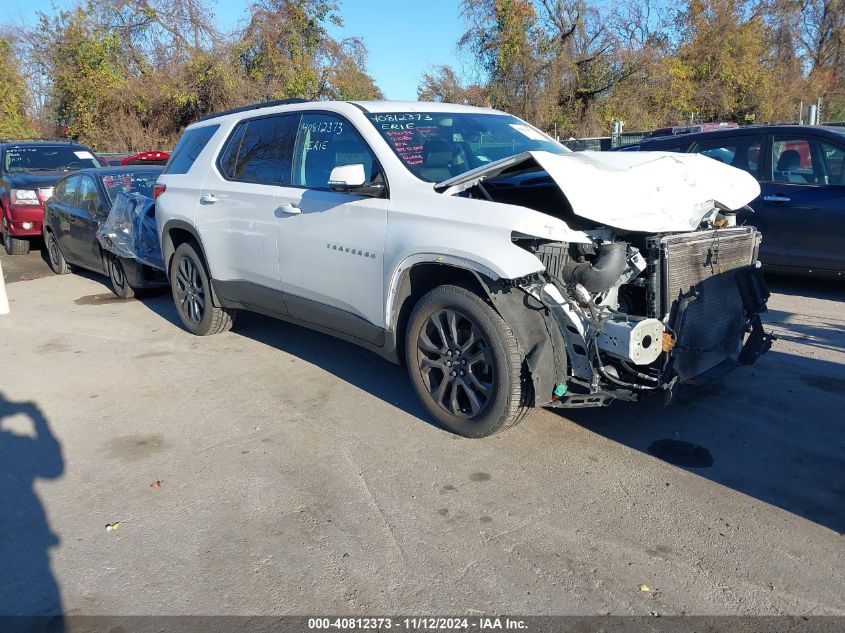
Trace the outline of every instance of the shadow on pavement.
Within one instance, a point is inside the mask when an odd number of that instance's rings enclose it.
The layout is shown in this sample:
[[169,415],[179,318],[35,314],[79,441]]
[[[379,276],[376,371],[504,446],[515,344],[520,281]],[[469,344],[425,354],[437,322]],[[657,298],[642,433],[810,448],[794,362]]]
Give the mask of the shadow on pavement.
[[[30,623],[40,630],[63,631],[62,603],[58,584],[51,571],[49,551],[60,542],[51,530],[44,509],[34,489],[36,479],[55,479],[62,476],[64,468],[61,446],[51,432],[47,420],[34,402],[10,402],[0,391],[0,615],[53,616],[49,619]],[[27,630],[27,621],[5,622],[15,630]],[[27,425],[31,434],[25,434]]]
[[[659,396],[633,404],[618,403],[603,409],[572,409],[559,412],[565,417],[594,432],[841,533],[845,532],[845,416],[845,369],[843,365],[778,349],[778,344],[754,366],[740,368],[712,387],[682,390],[668,408]],[[430,419],[412,391],[404,370],[360,348],[327,335],[267,317],[242,311],[238,316],[233,332],[296,356],[425,421]],[[809,326],[788,324],[789,331],[799,343],[843,349],[845,332],[839,324]],[[145,305],[176,326],[182,328],[169,294],[144,299]],[[765,321],[788,323],[791,315],[772,310]],[[813,297],[827,293],[837,297],[838,288],[827,283]],[[786,292],[780,284],[792,281],[772,283],[774,293]],[[801,330],[815,326],[819,331]],[[800,337],[813,336],[813,342]]]
[[0,246],[0,257],[2,261],[3,274],[6,284],[33,280],[54,275],[46,261],[43,257],[41,250],[37,244],[33,244],[32,250],[27,255],[10,255],[6,254],[2,246]]
[[[358,346],[307,328],[255,313],[240,310],[231,333],[246,337],[285,352],[322,369],[426,422],[431,423],[429,416],[417,398],[410,384],[405,370]],[[170,293],[142,298],[144,305],[178,328],[183,328]]]
[[837,301],[845,301],[845,277],[841,280],[832,279],[809,278],[797,276],[777,275],[767,273],[764,278],[771,292],[791,296],[811,296],[817,299],[825,299]]
[[[779,337],[772,350],[751,367],[741,367],[711,387],[681,390],[667,408],[659,395],[633,404],[616,404],[604,409],[561,411],[562,415],[596,433],[841,533],[845,530],[845,365],[815,357],[816,351],[794,353],[795,346],[840,351],[845,350],[845,329],[842,321],[772,310],[766,316],[767,330],[774,326]],[[821,288],[835,296],[839,291],[828,284]],[[783,287],[773,285],[776,292],[783,293]]]
[[[593,432],[841,533],[845,530],[845,365],[815,357],[824,351],[845,352],[845,318],[809,315],[771,309],[764,317],[767,330],[774,329],[779,338],[772,350],[751,367],[741,367],[711,387],[681,390],[667,408],[660,395],[632,404],[618,403],[604,409],[560,411],[562,415]],[[766,276],[772,294],[845,302],[845,284],[839,281],[780,276]],[[794,350],[801,345],[800,355]]]

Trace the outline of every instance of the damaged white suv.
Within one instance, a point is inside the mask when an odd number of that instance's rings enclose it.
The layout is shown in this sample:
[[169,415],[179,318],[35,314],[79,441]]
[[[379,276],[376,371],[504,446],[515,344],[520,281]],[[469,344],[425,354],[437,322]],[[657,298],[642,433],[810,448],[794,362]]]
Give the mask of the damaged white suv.
[[756,259],[761,236],[752,226],[735,226],[734,212],[759,195],[758,183],[749,174],[700,155],[661,153],[573,153],[527,123],[499,111],[438,103],[285,101],[238,109],[199,121],[186,129],[156,187],[158,228],[177,310],[186,328],[199,336],[228,330],[238,308],[283,318],[355,342],[407,367],[413,386],[434,420],[461,436],[482,437],[513,425],[533,406],[570,407],[599,406],[710,376],[738,363],[752,363],[772,345],[759,320],[768,296]]

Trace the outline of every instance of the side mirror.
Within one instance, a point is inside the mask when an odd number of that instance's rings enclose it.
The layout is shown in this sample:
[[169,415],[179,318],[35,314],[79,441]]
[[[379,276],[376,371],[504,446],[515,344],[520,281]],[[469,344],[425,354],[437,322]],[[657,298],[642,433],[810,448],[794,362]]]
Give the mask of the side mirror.
[[333,168],[330,174],[328,182],[329,188],[333,191],[350,191],[365,184],[365,172],[363,164],[346,165],[338,166]]
[[331,172],[328,183],[330,191],[351,193],[359,195],[377,198],[385,197],[386,187],[383,182],[365,182],[365,172],[363,164],[352,164],[354,165],[336,166]]

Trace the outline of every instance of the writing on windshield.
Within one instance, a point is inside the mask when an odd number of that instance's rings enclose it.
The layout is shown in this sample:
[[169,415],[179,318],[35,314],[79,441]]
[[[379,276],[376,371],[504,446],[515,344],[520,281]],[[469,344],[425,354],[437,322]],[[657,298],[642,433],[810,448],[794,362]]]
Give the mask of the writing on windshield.
[[135,193],[152,198],[152,189],[160,172],[148,173],[132,173],[106,174],[100,178],[111,202],[113,203],[118,193],[125,193],[123,194]]
[[517,118],[504,114],[465,112],[461,113],[441,113],[391,112],[369,114],[368,118],[401,161],[415,176],[430,182],[443,181],[494,161],[527,151],[539,150],[564,154],[567,150],[547,136]]
[[99,163],[91,152],[77,147],[42,146],[33,146],[29,147],[15,147],[5,150],[3,159],[5,171],[10,172],[37,171],[64,171],[95,167],[100,167]]

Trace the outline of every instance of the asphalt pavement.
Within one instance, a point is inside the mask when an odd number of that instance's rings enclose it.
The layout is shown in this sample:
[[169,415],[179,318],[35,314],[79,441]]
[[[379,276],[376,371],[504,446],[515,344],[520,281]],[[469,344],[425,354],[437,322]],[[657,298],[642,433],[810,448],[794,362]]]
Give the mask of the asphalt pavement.
[[767,326],[781,337],[756,366],[737,370],[716,387],[681,393],[668,409],[660,399],[594,410],[536,411],[511,431],[481,441],[458,438],[429,423],[401,368],[331,337],[255,315],[241,314],[232,333],[196,338],[181,329],[169,295],[127,301],[111,296],[106,279],[91,275],[54,276],[37,253],[2,258],[12,313],[0,319],[0,613],[273,615],[325,613],[716,614],[845,614],[845,284],[773,278]]

